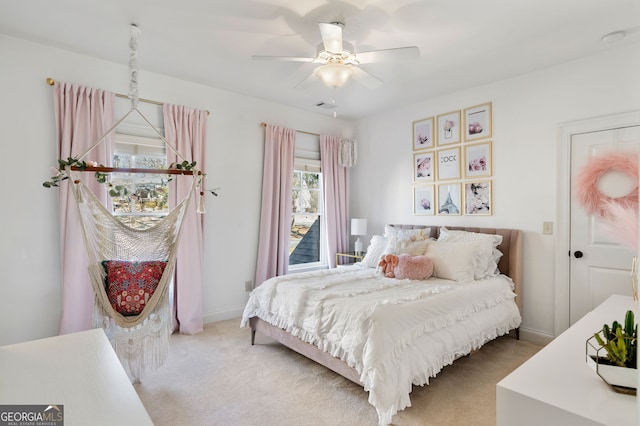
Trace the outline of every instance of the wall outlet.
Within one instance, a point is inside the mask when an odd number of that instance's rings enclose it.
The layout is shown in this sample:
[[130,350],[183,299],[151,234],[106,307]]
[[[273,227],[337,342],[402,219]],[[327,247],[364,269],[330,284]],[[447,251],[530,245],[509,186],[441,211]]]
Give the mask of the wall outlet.
[[248,280],[244,282],[245,286],[245,291],[250,292],[253,290],[253,282],[252,280]]
[[547,235],[552,235],[553,233],[553,222],[543,222],[543,225],[542,234]]

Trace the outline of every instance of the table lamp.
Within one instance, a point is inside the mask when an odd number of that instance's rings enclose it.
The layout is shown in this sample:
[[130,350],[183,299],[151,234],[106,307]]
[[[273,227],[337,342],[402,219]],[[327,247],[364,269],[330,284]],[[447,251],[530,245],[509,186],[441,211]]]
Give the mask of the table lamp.
[[[367,220],[360,218],[351,218],[351,235],[359,236],[363,236],[367,234]],[[363,251],[363,244],[359,237],[355,240],[354,249],[356,255],[361,255]]]

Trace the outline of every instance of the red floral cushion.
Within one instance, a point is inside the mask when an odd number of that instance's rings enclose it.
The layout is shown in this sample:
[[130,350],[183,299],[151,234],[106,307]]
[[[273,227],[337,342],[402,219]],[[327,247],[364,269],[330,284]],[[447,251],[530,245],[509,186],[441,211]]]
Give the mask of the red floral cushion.
[[109,300],[112,306],[116,311],[125,316],[131,316],[140,314],[155,291],[164,271],[166,265],[166,261],[142,261],[138,262],[124,261],[114,261],[104,260],[102,264],[106,273],[106,292]]

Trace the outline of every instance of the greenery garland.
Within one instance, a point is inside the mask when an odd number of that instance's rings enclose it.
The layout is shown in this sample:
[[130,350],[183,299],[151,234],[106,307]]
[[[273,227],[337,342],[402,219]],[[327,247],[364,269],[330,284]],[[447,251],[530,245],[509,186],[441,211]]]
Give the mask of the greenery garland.
[[[79,171],[84,171],[88,166],[95,167],[104,167],[103,165],[99,165],[95,162],[89,162],[81,161],[73,157],[69,157],[65,160],[59,159],[57,168],[53,167],[51,168],[52,176],[49,181],[42,182],[45,188],[59,187],[59,183],[68,179],[67,167],[77,167]],[[108,185],[110,188],[109,193],[112,197],[122,195],[122,190],[124,189],[124,195],[126,195],[126,189],[118,186],[114,187],[112,185],[108,180],[107,173],[98,171],[95,174],[95,178],[99,183]],[[196,161],[190,162],[186,161],[179,163],[173,163],[167,168],[185,171],[192,171],[196,165]],[[167,180],[171,181],[172,177]]]

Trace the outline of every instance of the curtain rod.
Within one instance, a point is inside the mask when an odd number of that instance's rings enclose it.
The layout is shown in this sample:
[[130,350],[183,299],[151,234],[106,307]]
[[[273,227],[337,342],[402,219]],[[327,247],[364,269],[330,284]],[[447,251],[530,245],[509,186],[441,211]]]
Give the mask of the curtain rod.
[[[317,136],[320,136],[320,134],[306,131],[300,130],[295,129],[296,132],[306,134]],[[267,123],[263,122],[260,124],[262,127],[266,127],[267,125]]]
[[[158,105],[162,106],[165,103],[161,102],[142,98],[138,98],[139,101],[142,102]],[[115,93],[115,96],[121,98],[127,99],[131,99],[131,97],[127,95],[118,93]],[[52,78],[47,78],[46,81],[50,86],[54,86],[56,81]],[[206,110],[207,115],[210,115],[210,111]]]

